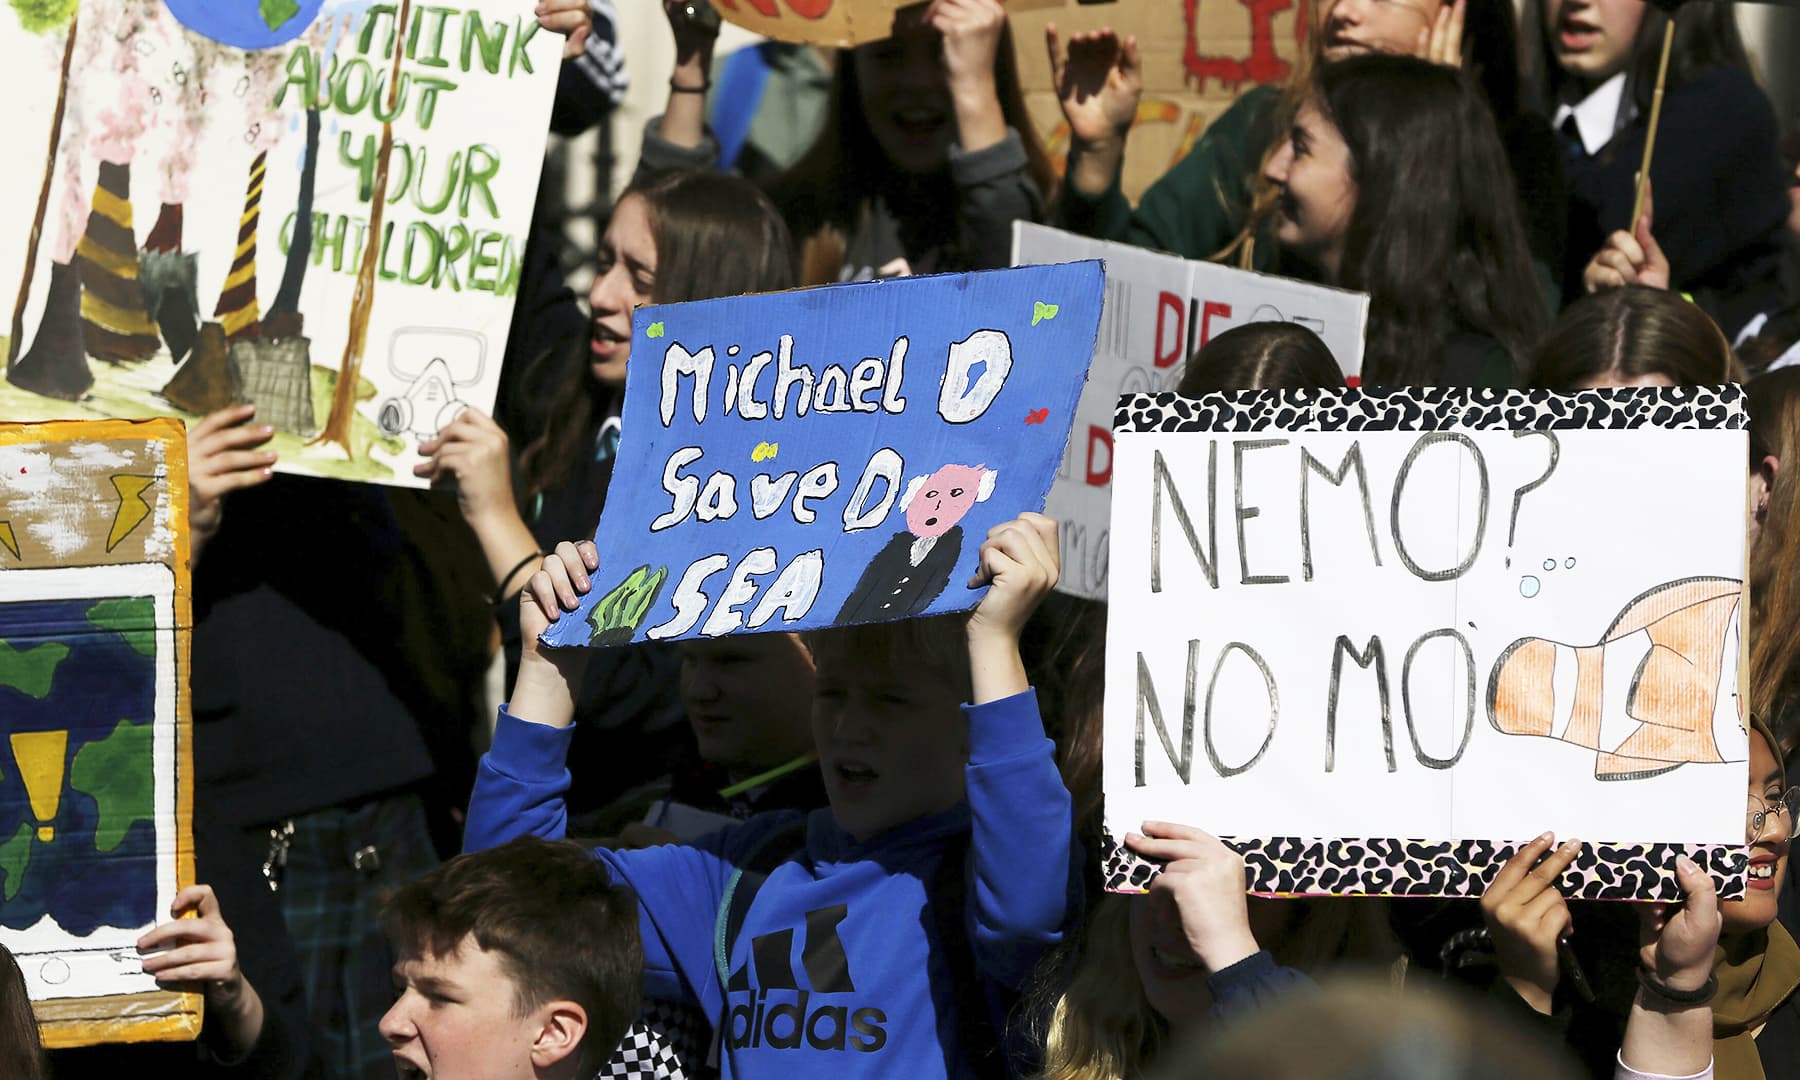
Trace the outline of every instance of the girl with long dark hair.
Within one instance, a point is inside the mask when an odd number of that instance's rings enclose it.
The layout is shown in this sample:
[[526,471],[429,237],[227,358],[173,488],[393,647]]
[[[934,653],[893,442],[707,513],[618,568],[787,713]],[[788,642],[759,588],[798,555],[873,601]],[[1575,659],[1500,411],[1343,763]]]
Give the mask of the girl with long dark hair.
[[1365,55],[1329,65],[1319,74],[1316,93],[1301,107],[1285,140],[1270,158],[1263,175],[1276,191],[1276,240],[1322,282],[1369,293],[1371,299],[1363,382],[1506,386],[1516,379],[1546,317],[1514,201],[1492,196],[1492,178],[1504,175],[1505,158],[1489,112],[1467,77],[1447,67],[1411,58]]
[[1510,170],[1489,179],[1496,198],[1505,196],[1493,180],[1509,174],[1522,204],[1530,248],[1551,293],[1562,266],[1565,204],[1560,151],[1544,117],[1522,107],[1515,17],[1511,0],[1321,0],[1301,7],[1299,19],[1315,19],[1299,59],[1284,85],[1254,86],[1211,122],[1195,147],[1145,192],[1134,211],[1118,186],[1125,142],[1141,91],[1136,42],[1107,29],[1073,36],[1065,56],[1054,26],[1046,28],[1051,68],[1071,134],[1068,166],[1054,215],[1056,224],[1071,231],[1169,251],[1194,259],[1229,259],[1247,268],[1283,271],[1273,237],[1275,191],[1262,179],[1262,169],[1313,90],[1317,74],[1330,63],[1366,54],[1410,55],[1468,72],[1495,116]]
[[[746,180],[714,173],[672,174],[632,187],[619,199],[599,249],[586,336],[558,342],[537,356],[526,356],[522,385],[535,387],[544,404],[529,425],[509,433],[479,410],[467,410],[419,448],[426,457],[416,474],[455,485],[462,514],[476,535],[492,575],[510,676],[518,657],[517,595],[546,550],[561,540],[594,534],[614,465],[634,311],[638,306],[780,290],[796,284],[789,233],[771,202]],[[679,655],[664,645],[607,650],[591,666],[580,696],[581,718],[573,757],[583,774],[576,810],[597,810],[633,784],[665,772],[685,735],[678,689]],[[619,755],[593,727],[630,729],[641,736],[637,755]]]

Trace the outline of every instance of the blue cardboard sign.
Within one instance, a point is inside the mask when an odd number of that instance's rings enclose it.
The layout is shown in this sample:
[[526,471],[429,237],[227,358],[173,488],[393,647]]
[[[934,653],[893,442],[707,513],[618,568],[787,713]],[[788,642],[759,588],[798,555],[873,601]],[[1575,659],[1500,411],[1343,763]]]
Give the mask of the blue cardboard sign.
[[1087,262],[859,283],[644,308],[635,315],[619,456],[595,539],[601,565],[582,607],[544,635],[550,645],[608,645],[871,622],[968,610],[983,593],[967,588],[986,531],[1026,511],[1041,510],[1060,462],[1095,344],[1104,284],[1102,263]]

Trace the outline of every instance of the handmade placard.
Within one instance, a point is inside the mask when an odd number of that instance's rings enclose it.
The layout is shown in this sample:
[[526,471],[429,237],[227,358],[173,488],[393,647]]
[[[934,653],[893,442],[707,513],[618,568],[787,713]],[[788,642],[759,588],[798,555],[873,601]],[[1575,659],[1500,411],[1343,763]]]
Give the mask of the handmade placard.
[[1103,258],[1107,268],[1106,296],[1095,356],[1070,439],[1045,511],[1060,522],[1062,571],[1057,590],[1094,601],[1107,599],[1114,410],[1119,395],[1172,390],[1180,382],[1186,361],[1213,336],[1247,322],[1290,321],[1318,332],[1351,379],[1360,369],[1368,305],[1367,295],[1158,253],[1127,245],[1090,239],[1043,226],[1020,222],[1014,225],[1014,264],[1047,264],[1087,258]]
[[202,415],[234,403],[255,402],[285,471],[418,487],[416,444],[467,405],[492,409],[532,211],[563,38],[540,30],[530,5],[448,2],[45,0],[14,4],[0,20],[0,48],[11,61],[3,131],[15,163],[0,178],[0,336],[0,415],[16,420]]
[[190,718],[187,691],[189,612],[185,433],[177,420],[0,424],[0,732],[0,941],[17,956],[47,1046],[195,1037],[200,1027],[200,996],[161,991],[143,969],[134,942],[167,916],[177,890],[192,883]]
[[1069,430],[1099,321],[1104,274],[1098,262],[878,281],[644,308],[636,313],[618,460],[596,535],[601,567],[581,610],[554,625],[544,639],[552,645],[598,645],[863,623],[966,610],[983,594],[968,587],[986,531],[1024,512],[1041,510]]
[[1188,399],[1164,393],[1121,397],[1115,424],[1113,567],[1107,651],[1104,777],[1110,889],[1140,889],[1156,870],[1122,848],[1123,835],[1150,819],[1191,824],[1225,838],[1246,855],[1255,892],[1476,896],[1515,849],[1546,830],[1588,842],[1564,889],[1583,898],[1679,899],[1672,861],[1683,851],[1708,868],[1731,896],[1744,888],[1747,742],[1738,697],[1747,421],[1740,388],[1726,386],[1553,392],[1446,389],[1240,392]]

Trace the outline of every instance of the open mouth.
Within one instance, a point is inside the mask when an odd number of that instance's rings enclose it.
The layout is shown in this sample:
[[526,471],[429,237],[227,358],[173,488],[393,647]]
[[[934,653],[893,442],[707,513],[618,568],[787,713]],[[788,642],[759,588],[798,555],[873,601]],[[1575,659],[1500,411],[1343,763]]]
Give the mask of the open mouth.
[[629,343],[629,336],[619,334],[600,322],[591,323],[591,349],[594,353],[605,355],[615,351],[619,345]]
[[936,516],[925,518],[925,524],[928,526],[935,526],[939,520]]
[[1774,888],[1778,858],[1766,855],[1753,857],[1749,865],[1747,876],[1750,887],[1762,890],[1769,890]]
[[1558,23],[1558,42],[1565,51],[1574,52],[1582,52],[1594,46],[1600,38],[1600,31],[1598,27],[1575,19],[1564,19]]
[[947,119],[946,113],[941,109],[925,107],[913,107],[896,110],[891,115],[895,126],[905,138],[915,141],[926,141],[936,136],[943,128]]
[[426,1080],[430,1076],[426,1070],[396,1055],[394,1061],[400,1080]]
[[880,776],[877,771],[863,763],[855,761],[839,761],[834,764],[832,770],[841,786],[854,790],[861,789],[873,784]]

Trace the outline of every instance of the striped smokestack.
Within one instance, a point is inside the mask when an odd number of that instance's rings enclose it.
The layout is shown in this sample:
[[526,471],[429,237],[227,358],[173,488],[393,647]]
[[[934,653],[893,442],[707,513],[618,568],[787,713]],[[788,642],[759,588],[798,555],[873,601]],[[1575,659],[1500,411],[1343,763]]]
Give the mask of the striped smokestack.
[[256,292],[256,241],[267,154],[265,150],[258,153],[251,166],[247,192],[233,261],[214,314],[223,325],[228,342],[258,335],[260,313]]
[[85,232],[77,247],[76,256],[82,288],[81,313],[85,328],[86,347],[92,356],[109,361],[137,361],[156,353],[160,343],[156,327],[151,322],[138,278],[139,260],[129,199],[129,165],[101,161]]

